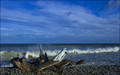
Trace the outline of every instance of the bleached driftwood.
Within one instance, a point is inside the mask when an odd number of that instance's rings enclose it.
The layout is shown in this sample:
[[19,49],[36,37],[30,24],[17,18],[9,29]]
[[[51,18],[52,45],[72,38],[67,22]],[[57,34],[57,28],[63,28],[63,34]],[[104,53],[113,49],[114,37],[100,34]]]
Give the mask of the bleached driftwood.
[[[14,66],[15,67],[16,67],[22,70],[22,71],[31,72],[40,72],[42,70],[49,68],[53,66],[59,67],[71,65],[77,65],[85,63],[84,62],[84,60],[79,61],[77,62],[69,60],[62,59],[64,58],[66,54],[66,50],[65,49],[63,50],[59,53],[52,59],[46,62],[41,63],[40,61],[34,63],[26,62],[24,58],[13,58],[11,61]],[[42,55],[42,58],[44,59],[38,58],[36,59],[45,60],[45,56]]]

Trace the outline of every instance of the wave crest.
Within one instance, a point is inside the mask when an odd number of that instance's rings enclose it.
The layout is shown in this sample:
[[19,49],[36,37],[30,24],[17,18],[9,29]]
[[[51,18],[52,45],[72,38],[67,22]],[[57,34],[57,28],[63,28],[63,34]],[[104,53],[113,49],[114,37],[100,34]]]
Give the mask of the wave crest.
[[[103,48],[91,49],[83,50],[77,49],[67,50],[67,53],[70,54],[84,54],[97,53],[102,53],[115,52],[119,52],[120,50],[120,48],[119,47],[115,47],[111,48],[112,47],[108,48]],[[23,53],[16,51],[1,51],[0,54],[1,60],[11,60],[13,58],[18,56],[18,54],[20,58],[21,57],[23,56]],[[46,52],[48,55],[49,56],[54,56],[60,52],[60,50],[43,50],[43,54],[44,53]],[[38,51],[27,51],[25,56],[27,59],[29,55],[32,55],[34,57],[39,57],[40,52]]]
[[120,49],[119,47],[115,47],[111,48],[104,48],[92,49],[83,50],[75,49],[67,51],[69,53],[84,54],[91,53],[99,53],[112,52],[118,52]]

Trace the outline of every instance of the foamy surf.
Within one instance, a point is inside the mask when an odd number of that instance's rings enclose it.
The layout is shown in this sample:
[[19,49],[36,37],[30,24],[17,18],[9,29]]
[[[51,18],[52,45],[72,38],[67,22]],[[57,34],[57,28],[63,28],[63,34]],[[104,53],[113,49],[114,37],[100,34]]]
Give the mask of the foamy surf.
[[11,63],[6,65],[1,65],[1,67],[13,67],[13,65]]
[[[67,50],[67,53],[70,54],[84,54],[97,53],[102,53],[115,52],[119,52],[119,50],[120,48],[116,46],[116,47],[103,48],[91,49],[84,50],[76,49]],[[17,51],[1,51],[0,54],[1,60],[11,60],[13,58],[18,56],[18,54],[20,58],[21,57],[23,56],[23,52]],[[48,56],[54,56],[60,52],[60,50],[43,50],[43,54],[44,53],[46,52]],[[26,53],[25,57],[28,58],[29,55],[32,55],[34,57],[39,57],[40,52],[38,51],[28,51],[24,52]]]
[[112,48],[101,48],[93,49],[81,50],[77,49],[69,50],[68,53],[73,53],[80,54],[93,53],[98,53],[111,52],[118,52],[119,51],[119,47],[114,47]]

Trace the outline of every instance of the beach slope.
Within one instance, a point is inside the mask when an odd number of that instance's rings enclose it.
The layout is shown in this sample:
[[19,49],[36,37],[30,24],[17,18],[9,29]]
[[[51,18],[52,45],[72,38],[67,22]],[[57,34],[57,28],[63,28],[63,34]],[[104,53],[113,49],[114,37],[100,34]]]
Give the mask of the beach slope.
[[15,68],[0,68],[0,75],[120,75],[120,65],[111,65],[97,66],[87,66],[81,65],[83,66],[73,66],[63,67],[59,69],[57,68],[52,68],[48,70],[40,71],[40,72],[36,74],[34,73],[30,73],[24,72],[19,69]]

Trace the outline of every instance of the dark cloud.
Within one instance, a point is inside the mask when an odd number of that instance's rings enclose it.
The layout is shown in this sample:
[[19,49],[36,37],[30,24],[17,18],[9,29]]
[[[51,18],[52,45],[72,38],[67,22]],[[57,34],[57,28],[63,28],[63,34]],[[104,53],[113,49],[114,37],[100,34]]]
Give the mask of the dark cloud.
[[64,15],[68,16],[72,15],[72,12],[70,11],[66,12],[65,11]]
[[107,8],[118,6],[120,6],[120,0],[110,0],[106,7]]
[[80,21],[76,20],[71,21],[74,23],[78,23]]

